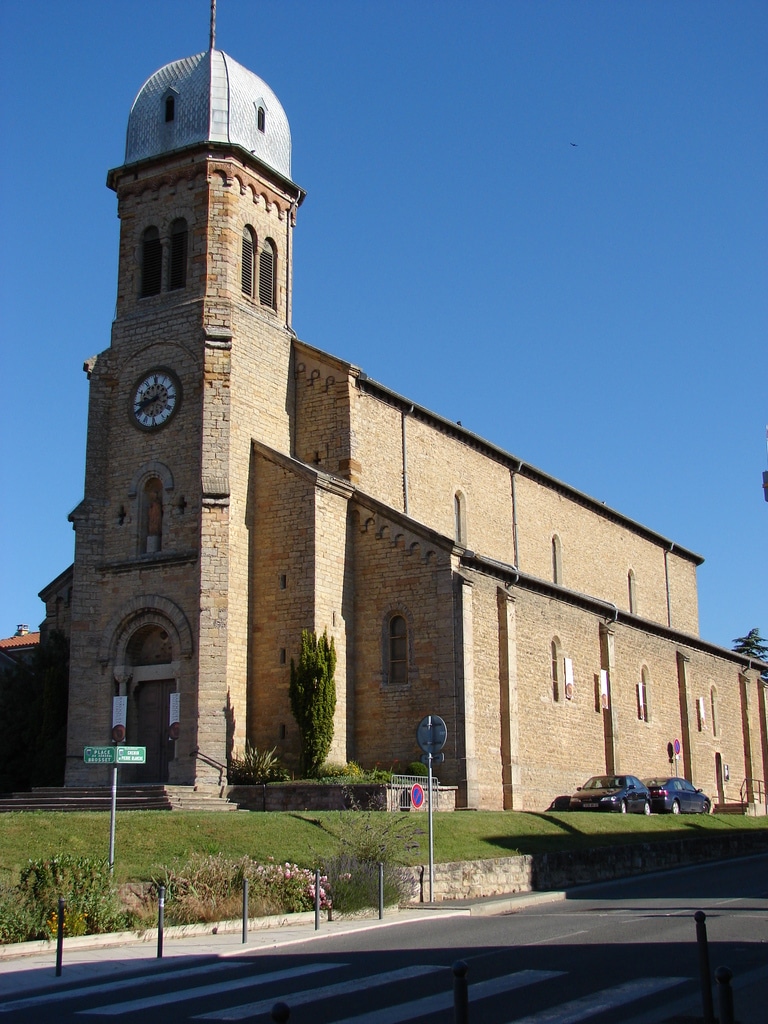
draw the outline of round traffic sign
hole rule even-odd
[[[447,736],[447,727],[445,721],[438,715],[428,715],[419,723],[416,733],[417,742],[424,753],[431,754],[436,754],[442,749],[446,742]]]
[[[680,755],[681,745],[679,739],[675,739],[673,745],[675,755]]]
[[[415,783],[411,789],[411,802],[413,807],[420,809],[424,802],[424,792],[423,788],[419,783]]]

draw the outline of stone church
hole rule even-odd
[[[109,348],[86,362],[90,393],[84,497],[70,516],[76,536],[73,576],[63,576],[72,646],[66,782],[69,786],[107,783],[107,769],[83,764],[83,746],[111,742],[113,696],[127,696],[126,741],[147,747],[147,764],[121,770],[125,781],[206,786],[246,740],[296,766],[299,740],[288,697],[291,657],[297,657],[302,629],[329,632],[338,653],[335,733],[330,760],[385,766],[417,760],[416,725],[426,713],[443,716],[449,731],[439,780],[458,787],[458,804],[469,808],[541,810],[595,773],[674,774],[670,744],[679,740],[679,771],[720,800],[737,797],[742,780],[768,777],[766,694],[758,664],[699,638],[696,572],[700,556],[367,377],[360,368],[299,340],[291,325],[293,236],[305,192],[291,177],[291,128],[270,86],[225,53],[214,49],[163,67],[143,84],[129,114],[125,162],[107,174],[120,216],[117,308]],[[61,614],[51,585],[48,624]]]

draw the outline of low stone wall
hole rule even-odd
[[[293,783],[273,783],[255,786],[227,786],[225,797],[242,808],[253,811],[319,811],[356,809],[387,811],[390,790],[387,784],[314,784],[297,782]],[[439,811],[455,811],[456,787],[439,787]],[[412,807],[409,800],[408,807],[402,809],[415,813],[426,813]]]
[[[708,836],[621,846],[609,846],[579,851],[526,855],[495,859],[435,864],[433,878],[434,901],[475,898],[532,891],[550,891],[706,862],[768,852],[768,830],[719,836]],[[429,882],[428,865],[420,865],[411,869],[418,892],[417,903],[429,900]]]
[[[366,810],[381,810],[387,807],[387,784],[311,784],[298,782],[294,783],[274,783],[258,786],[228,786],[226,794],[227,799],[238,804],[242,808],[254,811],[314,811],[359,809]]]

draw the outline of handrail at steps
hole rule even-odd
[[[766,809],[768,813],[768,793],[765,781],[761,779],[751,778],[745,778],[740,787],[740,801],[744,809],[751,803],[766,804]]]
[[[194,748],[190,753],[190,755],[219,771],[219,786],[223,785],[225,781],[227,773],[227,766],[213,758],[201,752],[198,748]]]

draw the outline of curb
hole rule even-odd
[[[65,952],[153,942],[157,940],[158,928],[149,928],[141,931],[130,931],[63,938],[63,948]],[[169,927],[163,928],[164,939],[180,939],[197,936],[240,933],[243,920],[231,920]],[[254,932],[286,927],[292,925],[302,925],[314,923],[314,911],[249,919],[248,930]],[[0,959],[20,957],[56,951],[56,939],[10,944],[0,945]]]

